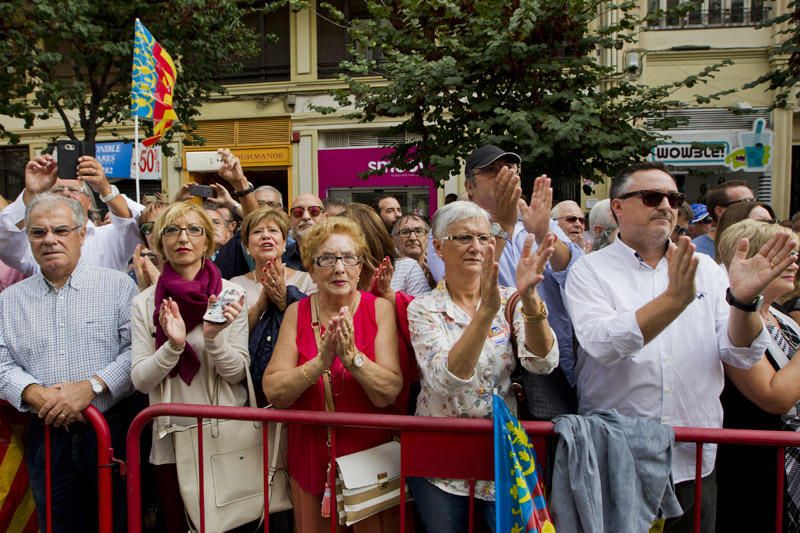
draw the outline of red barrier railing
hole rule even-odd
[[[87,423],[91,425],[97,437],[98,494],[98,533],[112,533],[112,468],[114,464],[113,452],[110,429],[102,413],[90,404],[82,413]],[[51,533],[53,529],[52,522],[52,502],[50,426],[45,426],[45,455],[46,517],[45,532]],[[0,401],[0,407],[14,409],[6,402]]]
[[[268,493],[269,436],[267,422],[323,426],[389,429],[400,432],[401,454],[401,501],[404,501],[404,479],[410,476],[468,479],[470,488],[470,510],[473,506],[475,481],[494,479],[493,461],[475,458],[493,458],[492,420],[347,413],[336,413],[181,404],[157,404],[147,408],[134,419],[127,436],[127,490],[129,510],[141,509],[141,481],[140,444],[141,432],[148,422],[157,416],[195,417],[200,425],[205,418],[263,421],[264,492],[265,509],[269,509]],[[775,447],[779,463],[776,505],[776,532],[782,531],[784,470],[783,465],[784,447],[800,445],[800,434],[792,432],[675,427],[676,442],[694,442],[697,446],[697,455],[694,530],[699,533],[701,491],[702,447],[704,443],[749,445]],[[555,435],[551,422],[523,422],[525,430],[536,439],[538,451],[544,437]],[[140,512],[128,512],[129,533],[141,533],[142,519]],[[203,494],[205,481],[201,469],[199,478],[200,512],[200,531],[204,532]],[[405,531],[406,505],[400,505],[401,530]],[[331,531],[336,532],[337,505],[333,505]],[[198,454],[202,457],[202,432],[198,432]],[[469,531],[473,531],[474,517],[471,509],[469,517]],[[334,438],[331,463],[335,464],[336,451]],[[331,487],[335,486],[335,469],[331,469]],[[264,532],[269,532],[269,520],[264,520]],[[544,450],[540,464],[546,464],[546,450]]]

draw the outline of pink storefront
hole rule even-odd
[[[402,171],[391,168],[386,174],[362,179],[359,175],[370,170],[389,165],[385,158],[392,152],[392,148],[330,148],[318,150],[318,180],[320,197],[336,196],[349,201],[359,202],[371,205],[378,198],[384,195],[396,196],[404,211],[414,211],[431,216],[437,208],[437,192],[430,179],[422,175],[421,169],[413,169],[409,171]]]

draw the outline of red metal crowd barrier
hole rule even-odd
[[[410,476],[468,479],[470,486],[470,500],[474,499],[475,480],[494,479],[492,421],[488,419],[465,419],[322,412],[211,406],[184,404],[159,404],[149,407],[139,414],[131,425],[127,437],[128,473],[127,480],[128,510],[141,509],[141,481],[140,446],[141,432],[148,422],[158,416],[175,416],[196,418],[199,425],[207,418],[263,421],[265,509],[269,509],[267,472],[269,439],[267,422],[324,426],[391,429],[400,433],[401,453],[401,502],[404,497],[404,478]],[[788,446],[800,446],[800,434],[794,432],[716,429],[675,427],[676,442],[692,442],[697,444],[696,481],[700,480],[702,468],[702,443],[733,444],[776,447],[778,471],[776,532],[782,531],[784,471],[784,449]],[[546,464],[546,449],[542,447],[545,437],[554,435],[552,422],[523,422],[526,431],[534,438],[541,464]],[[141,533],[142,518],[139,512],[128,512],[129,533]],[[400,510],[401,530],[405,531],[406,509],[404,504]],[[699,532],[700,504],[695,506],[695,531]],[[696,484],[695,501],[701,502],[701,482]],[[336,505],[331,522],[331,531],[336,532]],[[204,495],[204,479],[201,471],[199,494]],[[473,531],[474,515],[470,509],[469,531]],[[202,436],[198,432],[198,452],[202,454]],[[264,532],[269,533],[269,520],[264,520]],[[202,501],[200,531],[204,532]],[[331,454],[336,458],[335,439]],[[331,471],[331,486],[335,486],[333,475]]]
[[[102,413],[90,404],[82,413],[87,423],[91,425],[97,437],[98,492],[98,533],[111,533],[113,512],[112,501],[112,469],[114,461],[110,429]],[[53,531],[52,520],[52,511],[50,426],[45,426],[45,451],[46,495],[46,518],[45,531],[49,533]],[[7,402],[0,401],[0,407],[11,408]]]

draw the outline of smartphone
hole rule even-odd
[[[77,179],[77,175],[78,159],[82,156],[86,155],[94,157],[95,155],[94,144],[85,141],[59,140],[56,144],[56,154],[58,165],[58,176],[63,179]]]
[[[189,194],[192,196],[204,198],[215,197],[215,192],[213,188],[209,186],[197,184],[192,184],[189,188]]]
[[[203,317],[203,320],[209,322],[217,324],[223,324],[227,322],[223,315],[223,311],[226,306],[241,299],[242,293],[240,290],[234,288],[230,288],[222,291],[218,297],[217,301],[209,308]]]

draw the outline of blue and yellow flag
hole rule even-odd
[[[177,118],[173,105],[173,94],[177,73],[174,63],[171,57],[153,37],[140,20],[136,18],[131,95],[131,116],[152,119],[154,123],[154,136],[142,142],[146,147],[155,144],[163,135]]]
[[[535,452],[524,429],[514,415],[509,411],[502,398],[494,393],[493,400],[495,474],[496,514],[496,533],[555,533],[555,528],[550,518],[537,470]]]

